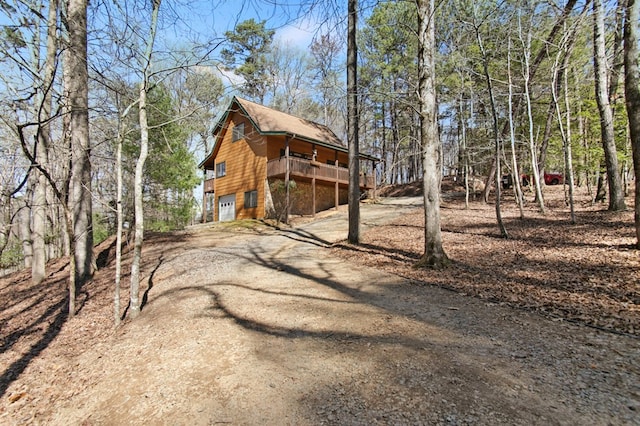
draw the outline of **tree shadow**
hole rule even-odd
[[[328,247],[332,245],[331,242],[301,228],[287,228],[279,227],[269,223],[264,222],[265,225],[276,231],[281,235],[292,240],[304,243],[309,243],[319,247]]]
[[[3,284],[0,288],[0,301],[4,302],[0,311],[0,354],[8,355],[7,364],[12,361],[0,374],[0,397],[4,395],[11,384],[20,377],[32,361],[40,355],[59,335],[64,324],[68,318],[68,291],[67,286],[68,272],[68,258],[59,258],[46,265],[49,271],[47,279],[39,284],[32,284],[28,275],[21,272],[18,279],[13,278],[17,275],[2,277]],[[143,303],[147,302],[150,291],[154,284],[155,273],[164,260],[164,253],[170,245],[162,242],[184,243],[186,235],[179,233],[169,233],[161,236],[156,236],[161,242],[157,246],[162,248],[160,261],[152,271],[148,287],[143,298]],[[93,285],[89,282],[77,288],[76,315],[80,315],[92,298],[100,297],[101,287]],[[106,268],[115,257],[115,238],[93,248],[99,268]],[[150,250],[149,259],[157,259],[157,252]],[[126,315],[127,306],[123,315],[123,320]]]
[[[32,344],[28,351],[6,368],[0,376],[0,398],[4,395],[11,383],[17,379],[24,371],[33,359],[37,357],[58,335],[68,316],[68,298],[65,298],[56,304],[49,307],[41,317],[36,321],[28,326],[13,333],[6,338],[2,345],[2,353],[7,350],[19,339],[29,333],[38,333],[37,326],[48,322],[48,326],[38,341]]]
[[[154,286],[154,277],[160,267],[164,261],[164,253],[160,257],[158,262],[154,268],[151,272],[148,281],[148,285],[142,297],[140,309],[144,309],[148,302],[149,294],[151,290]]]
[[[408,348],[417,349],[438,346],[435,342],[426,335],[421,338],[412,338],[399,334],[371,335],[360,333],[332,330],[312,330],[308,328],[278,325],[253,318],[238,312],[229,304],[225,303],[222,292],[216,290],[218,288],[233,287],[240,288],[264,294],[275,295],[286,297],[305,298],[323,302],[346,304],[359,304],[368,303],[362,300],[348,301],[326,298],[316,298],[303,295],[280,292],[273,292],[228,281],[224,281],[202,285],[174,288],[157,295],[158,298],[165,297],[172,298],[186,292],[205,293],[212,302],[205,312],[197,316],[212,317],[219,319],[225,318],[230,320],[237,325],[246,330],[270,336],[291,339],[302,339],[306,338],[328,340],[343,342],[356,340],[373,345],[400,345]],[[342,286],[335,284],[330,288],[343,288]],[[332,280],[320,280],[327,283]],[[349,292],[356,295],[360,292]],[[393,313],[403,315],[399,311]]]
[[[486,371],[480,366],[485,355],[492,354],[502,363],[523,368],[525,376],[535,374],[535,367],[555,362],[553,358],[559,353],[566,355],[562,362],[572,362],[572,345],[551,351],[544,349],[563,341],[553,333],[544,332],[548,324],[541,325],[517,322],[507,326],[500,323],[506,312],[499,307],[468,311],[463,307],[475,303],[473,299],[454,296],[450,299],[425,302],[416,308],[407,296],[422,298],[433,294],[400,278],[379,285],[354,278],[355,282],[343,279],[333,260],[327,258],[327,252],[317,248],[324,239],[310,231],[298,232],[267,237],[292,239],[303,243],[278,250],[257,244],[215,248],[217,253],[241,258],[240,269],[245,265],[251,264],[267,269],[266,273],[285,274],[275,280],[287,281],[298,278],[306,282],[301,286],[286,286],[285,291],[254,283],[240,274],[227,279],[212,280],[202,285],[177,286],[154,296],[155,301],[160,298],[193,297],[189,292],[206,295],[210,301],[207,308],[195,313],[198,317],[228,320],[242,330],[288,341],[312,340],[323,346],[327,341],[329,350],[345,358],[370,345],[377,365],[400,363],[402,359],[389,358],[395,354],[386,352],[387,347],[394,346],[410,349],[413,354],[425,353],[434,359],[456,358],[456,366],[466,363],[464,373],[454,372],[455,377],[467,381],[485,384],[482,380],[472,380],[468,374],[482,378],[491,373]],[[411,331],[385,329],[382,333],[368,323],[352,331],[336,322],[330,328],[315,327],[313,323],[292,322],[297,314],[338,315],[337,303],[342,307],[361,305],[380,309],[366,318],[392,316],[421,323],[425,328],[415,328],[415,323],[409,325]],[[244,306],[244,293],[235,293],[232,297],[227,290],[231,287],[257,293],[267,299],[259,310]],[[342,404],[343,400],[331,394],[319,395],[316,406],[322,406],[329,403]],[[265,314],[265,309],[278,310],[285,303],[293,310],[291,317]],[[522,365],[513,356],[521,349],[536,358]],[[297,299],[314,302],[327,303],[326,311],[315,306],[296,306]],[[440,318],[446,316],[448,302],[452,313],[460,319],[452,322]],[[315,293],[318,287],[336,291],[337,296],[326,296],[328,292]],[[503,386],[486,384],[487,395]],[[371,245],[364,250],[384,252],[384,247]],[[448,342],[441,341],[438,333],[450,333]],[[478,274],[486,271],[473,267],[470,274]],[[523,337],[521,341],[514,329],[519,326]],[[498,327],[486,326],[488,321],[495,321]],[[409,376],[413,371],[408,367],[402,374]],[[256,334],[251,334],[251,341],[259,342]],[[349,308],[344,315],[345,321],[349,321]],[[581,337],[572,335],[573,342],[580,341]],[[539,279],[530,284],[545,285]],[[413,255],[409,250],[398,257]],[[316,412],[309,415],[317,421]],[[372,290],[366,284],[373,284],[376,289]],[[474,336],[470,339],[461,338],[470,334]],[[327,382],[320,382],[320,390]],[[314,289],[308,294],[304,294],[307,289]],[[486,301],[477,301],[483,307]]]

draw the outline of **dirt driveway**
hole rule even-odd
[[[146,271],[151,285],[143,314],[110,337],[92,343],[84,352],[52,363],[49,376],[64,364],[73,365],[73,375],[53,405],[37,416],[30,416],[28,405],[6,411],[0,422],[53,424],[290,425],[346,424],[521,425],[575,424],[579,425],[640,424],[640,342],[636,339],[543,318],[437,288],[423,286],[377,270],[359,266],[357,257],[348,262],[328,256],[327,245],[346,236],[346,212],[291,229],[262,228],[255,232],[234,232],[216,225],[193,229],[182,245],[169,245],[146,256],[155,256],[153,269]],[[416,199],[395,199],[390,204],[362,206],[363,227],[386,221],[415,207]]]

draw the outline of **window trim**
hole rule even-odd
[[[244,134],[245,123],[237,123],[232,129],[232,142],[235,142],[244,138],[245,132]]]
[[[253,208],[257,208],[258,204],[258,192],[256,189],[244,192],[244,208],[247,209]]]
[[[220,178],[226,176],[226,161],[221,161],[223,162],[216,163],[215,170],[215,176],[216,178]]]

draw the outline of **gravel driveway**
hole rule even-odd
[[[157,252],[154,270],[147,271],[151,285],[143,314],[111,337],[74,358],[77,379],[42,424],[295,425],[339,424],[514,425],[573,424],[577,425],[640,424],[640,344],[639,340],[544,318],[433,287],[427,287],[358,264],[357,256],[348,262],[328,256],[327,244],[346,237],[346,212],[340,212],[323,219],[291,229],[236,233],[215,226],[196,229],[191,243]],[[389,204],[362,206],[362,227],[372,226],[416,207],[421,199],[395,199]]]

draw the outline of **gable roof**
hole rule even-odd
[[[341,140],[326,126],[282,112],[261,105],[247,100],[235,97],[235,99],[246,114],[247,117],[261,134],[271,134],[280,135],[284,134],[307,140],[336,146],[341,148],[345,147]]]
[[[281,135],[302,140],[332,149],[348,153],[348,150],[334,132],[326,126],[279,111],[264,106],[238,97],[234,96],[227,110],[213,130],[214,135],[218,135],[226,123],[230,112],[241,112],[252,124],[255,129],[262,135]],[[199,165],[201,167],[213,156],[221,138],[216,137],[213,149]],[[376,161],[376,158],[362,153],[360,157]]]

